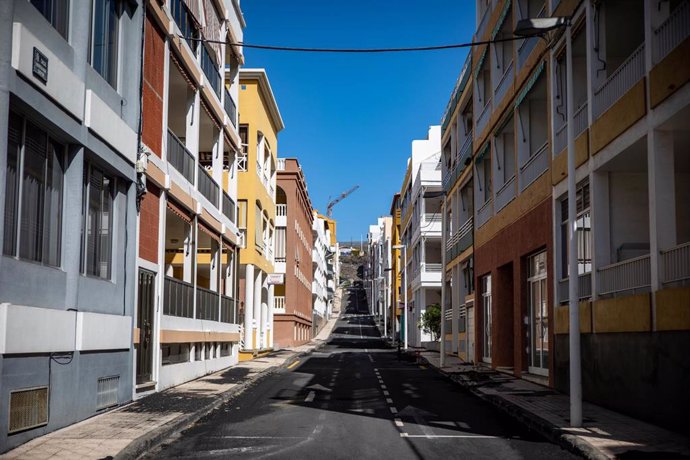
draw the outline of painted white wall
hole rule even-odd
[[[91,313],[87,312],[78,312],[76,319],[76,350],[98,350],[121,349],[129,349],[132,342],[132,317],[115,315]]]

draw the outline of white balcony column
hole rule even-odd
[[[244,316],[244,339],[245,349],[249,350],[253,349],[253,332],[254,290],[254,266],[248,263],[245,267],[245,293]]]
[[[224,136],[222,132],[214,129],[214,135],[213,160],[211,174],[215,182],[223,189],[222,185],[224,153]],[[213,203],[222,209],[222,200],[218,203]]]
[[[610,230],[610,210],[609,181],[608,172],[604,171],[596,171],[591,174],[590,180],[591,186],[591,224],[593,240],[592,267],[592,299],[595,300],[598,298],[599,283],[597,270],[611,263]],[[563,244],[568,243],[564,240]]]
[[[220,243],[216,241],[211,241],[210,249],[211,249],[209,265],[209,288],[214,291],[220,292],[220,280],[221,274],[220,265],[221,259],[219,254],[220,252]]]
[[[268,285],[267,311],[267,329],[268,333],[266,345],[267,348],[273,348],[274,332],[273,334],[274,318],[274,313],[275,285]]]
[[[647,136],[648,181],[650,224],[649,234],[650,239],[651,289],[655,291],[661,288],[660,251],[667,249],[676,245],[676,210],[673,132],[650,129]],[[655,324],[655,314],[653,314],[653,321]],[[651,299],[654,303],[654,295]]]
[[[261,344],[263,331],[262,324],[262,298],[263,276],[262,272],[259,268],[256,272],[254,282],[254,296],[253,315],[254,319],[253,326],[255,332],[254,335],[254,340],[253,349],[259,349]]]
[[[197,90],[188,100],[187,111],[185,119],[186,123],[185,128],[185,136],[184,143],[187,148],[196,157],[196,163],[198,163],[199,137],[200,111],[201,106],[200,94]]]
[[[196,220],[193,220],[183,244],[184,255],[183,262],[183,281],[195,284],[195,257],[197,236]]]
[[[587,98],[588,104],[587,108],[588,126],[590,126],[593,120],[594,75],[596,71],[594,62],[596,58],[596,54],[593,49],[594,48],[593,41],[595,24],[593,20],[594,14],[594,9],[590,2],[585,2],[585,10],[586,44],[586,52]]]

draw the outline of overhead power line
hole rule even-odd
[[[433,51],[464,48],[488,44],[519,40],[525,39],[525,37],[510,37],[498,39],[454,44],[437,45],[412,47],[378,48],[326,48],[304,47],[295,47],[272,45],[268,45],[252,44],[243,42],[231,43],[231,45],[241,46],[245,48],[259,49],[275,51],[322,53],[392,53]],[[190,37],[184,37],[180,35],[179,37],[194,41],[223,44],[227,43],[226,41],[212,40]]]

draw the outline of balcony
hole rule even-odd
[[[660,260],[662,280],[663,284],[687,282],[690,278],[690,242],[689,242],[661,252]]]
[[[184,0],[171,0],[169,6],[171,14],[182,35],[191,49],[196,52],[199,42],[199,32],[195,25],[196,21],[189,12],[184,4]]]
[[[577,138],[588,126],[588,116],[587,109],[588,105],[586,101],[575,111],[573,118],[574,132],[574,138]],[[567,122],[565,122],[557,128],[554,137],[554,148],[553,153],[556,155],[563,151],[567,146]]]
[[[235,299],[221,294],[221,303],[220,320],[221,322],[235,324],[236,322],[236,308],[235,310],[236,303]]]
[[[663,23],[653,32],[652,45],[652,58],[653,64],[657,64],[662,60],[674,49],[690,36],[690,2],[684,1],[677,6],[670,14],[668,19]]]
[[[648,290],[651,284],[650,255],[645,255],[618,262],[598,269],[598,293],[601,295],[615,295],[627,292],[633,293]]]
[[[481,206],[477,212],[477,226],[478,228],[484,225],[489,219],[493,214],[493,203],[492,199],[489,199]]]
[[[548,157],[546,154],[548,147],[548,142],[545,142],[528,160],[525,164],[520,167],[520,191],[523,191],[543,174],[548,168]]]
[[[196,291],[197,306],[196,307],[196,318],[205,320],[218,321],[219,319],[219,293],[203,288],[197,286]]]
[[[473,219],[471,216],[451,237],[446,244],[446,258],[448,262],[452,260],[463,252],[473,244]]]
[[[645,44],[643,42],[607,79],[594,93],[593,98],[593,118],[597,119],[617,101],[622,96],[644,77],[645,71]]]
[[[521,70],[527,60],[539,41],[539,36],[534,36],[523,40],[518,49],[517,68]],[[537,16],[540,18],[544,17],[546,10],[546,4],[544,4]]]
[[[467,135],[467,136],[457,156],[455,167],[444,176],[443,181],[443,190],[448,193],[467,166],[467,159],[471,156],[472,136],[472,130]]]
[[[502,209],[514,199],[516,195],[515,184],[515,174],[510,179],[503,184],[496,193],[495,202],[495,208],[496,214]]]
[[[236,216],[235,218],[236,206],[234,200],[223,190],[222,197],[222,211],[225,216],[232,222],[236,225]]]
[[[512,60],[507,69],[504,73],[495,89],[494,96],[494,100],[498,105],[502,100],[505,95],[513,80],[514,72],[514,65]]]
[[[284,158],[278,158],[277,161],[277,170],[280,171],[284,171],[286,166],[286,159]]]
[[[285,296],[274,296],[273,303],[273,307],[274,313],[281,314],[281,313],[285,313]]]
[[[476,36],[477,40],[481,39],[486,31],[487,26],[490,15],[491,9],[489,6],[487,6],[477,27]]]
[[[423,220],[420,227],[422,234],[427,235],[432,234],[436,234],[440,235],[442,230],[442,215],[439,213],[425,213],[423,216]]]
[[[229,92],[225,88],[224,93],[224,108],[226,113],[231,121],[232,125],[237,128],[237,111],[235,102],[232,98]]]
[[[201,47],[201,68],[209,83],[220,101],[221,96],[221,82],[222,80],[218,68],[207,47],[205,45]]]
[[[164,309],[163,313],[166,315],[189,318],[193,318],[194,314],[194,287],[192,284],[166,276],[164,280]]]
[[[578,276],[578,300],[581,301],[585,299],[591,298],[592,288],[592,278],[591,273],[585,273]],[[558,282],[558,302],[562,304],[567,303],[569,299],[569,278],[564,278]]]
[[[198,168],[199,170],[198,177],[199,181],[198,188],[201,194],[211,203],[217,208],[218,204],[219,186],[213,179],[205,167],[199,164]]]
[[[492,110],[492,101],[490,97],[486,104],[481,111],[479,116],[476,121],[476,126],[475,130],[480,136],[489,121]]]
[[[191,152],[187,149],[180,139],[169,129],[168,132],[167,155],[168,162],[188,180],[191,184],[195,184],[194,175],[194,167],[195,159]]]

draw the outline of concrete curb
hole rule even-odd
[[[419,356],[418,359],[437,372],[481,399],[491,404],[524,425],[567,450],[591,460],[609,460],[611,459],[589,443],[578,436],[568,433],[564,433],[562,429],[510,402],[502,398],[494,396],[487,395],[477,390],[477,388],[468,381],[467,382],[460,379],[454,378],[453,374],[442,370],[434,366],[424,356]]]

